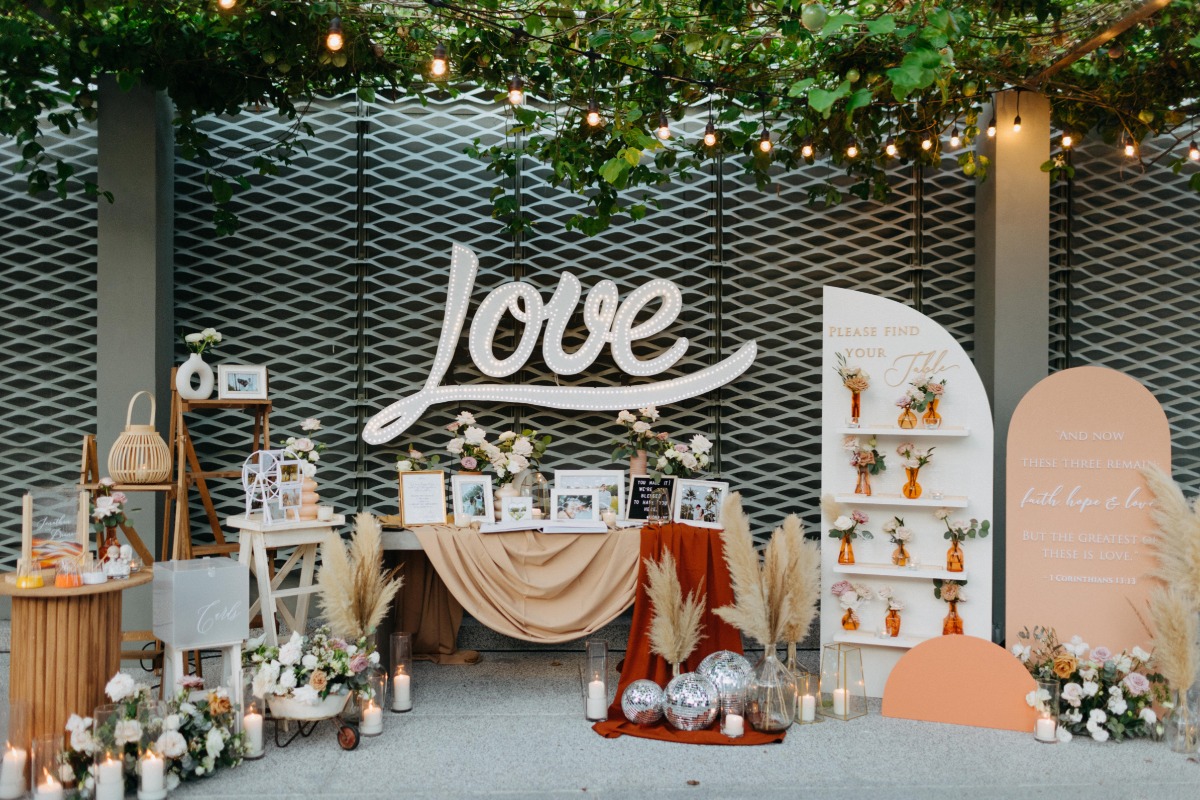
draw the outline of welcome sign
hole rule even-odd
[[[1007,641],[1014,644],[1022,627],[1053,626],[1061,640],[1078,634],[1093,646],[1104,645],[1115,651],[1146,643],[1152,637],[1141,622],[1156,563],[1149,546],[1154,529],[1151,510],[1154,499],[1139,471],[1152,463],[1170,471],[1170,433],[1166,416],[1154,396],[1137,381],[1117,371],[1099,367],[1080,367],[1059,372],[1038,383],[1023,399],[1010,422],[1007,457]]]
[[[473,363],[487,376],[500,379],[520,371],[534,350],[545,323],[542,351],[546,363],[557,375],[577,375],[588,368],[607,344],[618,367],[632,376],[652,376],[672,367],[687,352],[688,340],[680,336],[664,353],[644,361],[633,354],[632,343],[665,331],[677,318],[682,306],[682,293],[674,283],[660,279],[650,280],[621,302],[616,284],[604,279],[589,290],[582,310],[587,339],[573,354],[565,351],[561,343],[582,292],[576,276],[565,271],[551,299],[546,303],[533,285],[519,281],[505,284],[490,292],[479,306],[470,329],[468,344]],[[611,411],[672,403],[708,392],[737,378],[748,369],[756,357],[756,342],[747,342],[725,360],[684,377],[632,386],[529,386],[506,383],[441,386],[465,322],[478,269],[478,258],[471,250],[456,244],[452,249],[446,309],[435,358],[423,389],[386,407],[367,422],[362,438],[370,444],[384,444],[407,430],[431,404],[467,401],[527,404],[566,410]],[[493,348],[495,334],[506,313],[525,326],[514,353],[497,360]],[[640,311],[657,299],[659,307],[646,321],[634,325]]]

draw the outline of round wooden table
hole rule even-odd
[[[26,742],[35,736],[57,733],[62,734],[69,715],[91,716],[95,707],[105,702],[104,688],[109,679],[120,669],[121,649],[122,591],[149,583],[152,579],[152,568],[144,568],[126,579],[68,589],[47,586],[36,589],[18,589],[15,584],[0,580],[0,596],[12,597],[10,700],[24,699],[30,702],[30,730],[12,732]]]

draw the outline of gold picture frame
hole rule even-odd
[[[417,525],[443,525],[447,523],[446,503],[445,472],[440,469],[399,472],[398,487],[400,520],[403,527],[407,528]],[[437,476],[437,481],[433,480],[432,476]]]

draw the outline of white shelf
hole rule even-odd
[[[848,493],[850,494],[835,494],[835,499],[839,504],[862,505],[882,505],[891,506],[965,508],[968,504],[968,498],[964,496],[947,495],[940,499],[931,499],[927,493],[916,499],[908,499],[899,493],[878,493],[867,495]]]
[[[842,630],[834,634],[834,642],[846,643],[867,646],[887,647],[908,650],[925,641],[935,637],[929,636],[916,636],[902,635],[898,637],[890,637],[882,638],[871,632]]]
[[[967,437],[970,432],[966,426],[945,426],[935,429],[928,429],[921,427],[910,429],[902,429],[891,423],[891,425],[864,425],[858,428],[840,427],[836,429],[838,434],[847,435],[880,435],[912,437]]]
[[[848,565],[836,564],[833,568],[832,572],[840,574],[882,577],[922,579],[966,580],[966,572],[951,572],[943,568],[924,566],[916,568],[900,567],[890,564],[857,563]]]

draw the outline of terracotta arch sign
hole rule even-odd
[[[1166,416],[1154,396],[1136,380],[1120,372],[1100,367],[1080,367],[1056,373],[1036,384],[1018,405],[1011,422],[1007,441],[1006,606],[1007,641],[1016,644],[1019,630],[1041,624],[1055,628],[1061,640],[1079,634],[1089,644],[1117,650],[1147,643],[1151,636],[1141,622],[1155,562],[1150,546],[1154,530],[1150,511],[1154,498],[1138,470],[1152,463],[1170,471],[1170,433]]]

